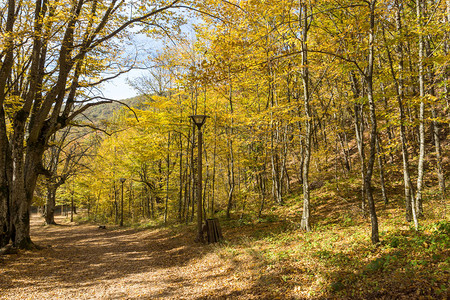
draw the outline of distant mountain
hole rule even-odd
[[[126,107],[118,102],[114,102],[112,103],[99,105],[91,107],[84,113],[85,117],[90,120],[95,122],[98,121],[102,121],[111,119],[115,112],[119,111],[121,109]],[[119,101],[127,105],[132,108],[142,109],[146,100],[145,96],[140,95],[132,98],[124,99]]]

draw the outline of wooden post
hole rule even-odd
[[[206,219],[206,223],[207,241],[209,243],[213,243],[218,242],[223,239],[223,237],[221,229],[219,222],[217,218],[213,218],[215,219]]]

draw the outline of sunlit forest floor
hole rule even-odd
[[[369,221],[361,216],[357,209],[357,204],[342,202],[331,208],[320,203],[330,196],[322,192],[315,200],[315,224],[312,232],[306,233],[299,230],[298,226],[301,215],[300,203],[294,200],[267,213],[261,218],[242,217],[229,221],[221,220],[225,241],[219,244],[203,245],[194,243],[195,228],[191,226],[173,225],[168,228],[109,227],[105,230],[88,223],[72,223],[60,216],[56,220],[60,225],[44,226],[42,217],[32,216],[32,238],[35,243],[42,246],[43,250],[25,251],[0,257],[0,299],[377,299],[448,299],[450,272],[450,224],[442,201],[427,204],[426,219],[422,220],[421,232],[417,233],[406,223],[397,203],[385,205],[378,202],[382,244],[375,246],[371,245],[369,235]]]

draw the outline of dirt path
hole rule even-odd
[[[214,245],[200,246],[194,243],[191,236],[186,233],[175,235],[166,230],[141,230],[129,229],[103,230],[93,225],[76,225],[69,224],[54,226],[43,226],[43,219],[33,216],[32,221],[32,237],[34,242],[47,248],[37,251],[23,251],[17,254],[0,257],[0,299],[190,299],[261,298],[248,291],[251,280],[233,277],[233,266],[220,259]]]

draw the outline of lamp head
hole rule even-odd
[[[126,178],[120,178],[120,182],[123,183],[126,181]]]
[[[196,126],[200,129],[201,126],[205,123],[206,119],[209,116],[203,115],[191,115],[190,117]]]

